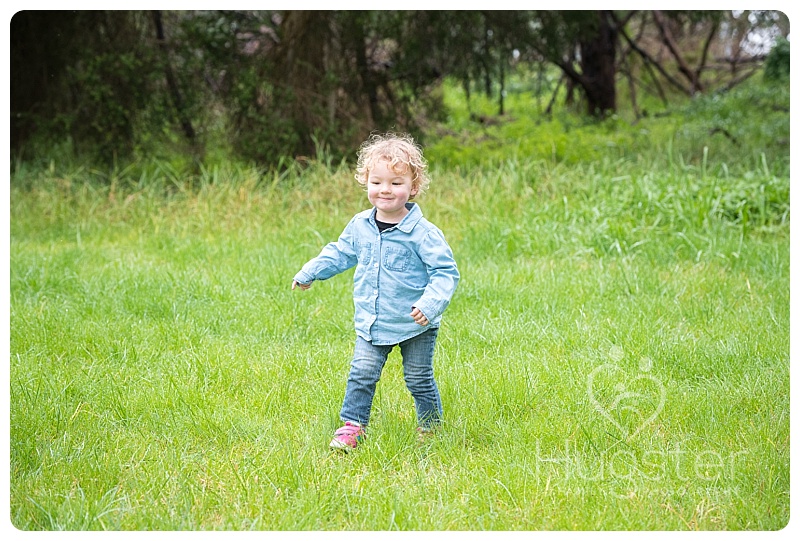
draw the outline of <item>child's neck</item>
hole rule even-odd
[[[404,207],[395,213],[389,214],[384,213],[380,209],[376,210],[375,219],[382,222],[387,223],[391,223],[396,224],[401,222],[402,220],[410,211]]]

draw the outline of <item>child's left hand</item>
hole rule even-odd
[[[429,322],[427,318],[418,308],[414,307],[412,310],[410,315],[414,319],[416,323],[422,326],[426,326]]]

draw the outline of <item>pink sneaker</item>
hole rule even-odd
[[[329,444],[330,448],[347,451],[351,449],[355,449],[359,442],[366,438],[366,434],[363,428],[359,425],[347,421],[344,426],[335,431],[334,437]]]

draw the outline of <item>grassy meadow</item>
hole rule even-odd
[[[273,174],[242,166],[211,166],[191,176],[161,161],[112,172],[59,166],[12,170],[10,237],[10,522],[20,530],[775,530],[789,521],[789,237],[788,112],[769,120],[760,109],[741,119],[734,92],[725,106],[710,98],[664,117],[599,124],[555,119],[548,125],[520,119],[486,129],[456,120],[429,145],[433,182],[419,202],[426,216],[445,232],[463,277],[443,321],[434,362],[447,420],[442,431],[424,443],[416,441],[414,404],[403,383],[399,352],[392,352],[378,388],[367,442],[349,455],[329,452],[354,344],[351,271],[304,291],[290,291],[293,274],[368,203],[347,165],[318,161]],[[727,126],[730,138],[708,130],[714,122]]]

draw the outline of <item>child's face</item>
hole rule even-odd
[[[377,210],[377,218],[381,221],[386,221],[390,223],[397,223],[392,220],[399,220],[408,213],[405,205],[412,196],[416,195],[418,190],[413,187],[412,175],[408,167],[402,175],[390,168],[388,160],[379,160],[369,172],[367,183],[368,200]]]

